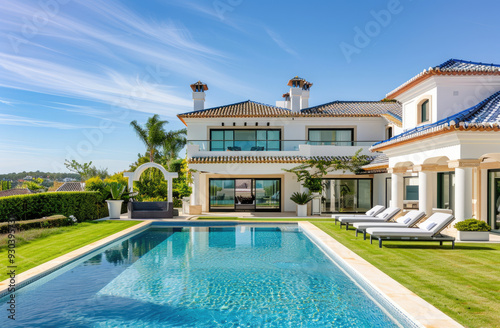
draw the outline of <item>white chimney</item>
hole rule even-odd
[[[284,100],[282,101],[276,101],[276,106],[278,107],[290,109],[291,108],[290,95],[289,93],[286,93],[282,96]]]
[[[290,108],[292,112],[299,112],[301,108],[301,104],[302,86],[304,80],[297,76],[290,80],[289,81],[287,85],[291,87],[289,92],[291,105]]]
[[[193,89],[192,90],[193,106],[195,111],[204,109],[205,96],[205,92],[204,91],[208,90],[208,86],[200,81],[199,81],[189,86]]]
[[[310,92],[310,88],[312,85],[312,83],[305,81],[302,87],[301,102],[300,108],[301,110],[309,107],[309,103],[308,103]]]

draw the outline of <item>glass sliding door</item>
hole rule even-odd
[[[492,230],[500,230],[500,170],[489,170],[488,177],[488,211],[489,223],[491,226]]]
[[[209,179],[209,210],[214,212],[219,211],[281,211],[281,179],[274,179],[268,178],[264,179],[242,178],[228,179]]]
[[[234,179],[209,179],[209,211],[215,211],[234,210],[235,205],[235,201],[234,197],[235,193],[235,188]]]
[[[438,189],[437,198],[437,202],[438,208],[455,210],[454,202],[455,194],[455,172],[440,172],[437,176],[437,185]]]
[[[390,207],[391,200],[392,196],[392,179],[391,177],[387,177],[385,181],[385,207]]]
[[[235,179],[235,201],[236,199],[235,208],[236,211],[241,210],[255,210],[255,197],[252,186],[252,179]]]
[[[365,212],[372,207],[372,179],[324,179],[325,185],[322,195],[322,212],[330,213],[347,212],[354,213],[361,212]]]
[[[256,205],[256,209],[265,210],[280,210],[281,191],[280,180],[278,179],[255,179],[255,187]]]

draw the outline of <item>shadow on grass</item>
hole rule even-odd
[[[451,249],[451,244],[446,244],[442,246],[438,245],[440,244],[434,245],[428,245],[408,244],[383,244],[383,248],[390,248],[413,249],[438,249],[461,250],[481,250],[481,251],[485,250],[489,250],[493,251],[497,250],[497,249],[486,246],[471,246],[459,245],[455,244],[455,249]],[[374,244],[375,246],[375,240],[374,242],[373,246]]]

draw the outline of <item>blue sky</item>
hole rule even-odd
[[[454,58],[500,64],[499,19],[500,2],[494,1],[395,0],[385,1],[271,1],[227,0],[203,1],[180,0],[118,1],[38,0],[34,1],[0,0],[0,174],[26,170],[65,171],[63,163],[66,158],[95,164],[115,172],[127,169],[144,147],[128,124],[134,119],[142,123],[154,113],[169,121],[168,129],[178,129],[184,126],[175,116],[192,108],[190,84],[199,80],[208,84],[206,108],[250,99],[273,105],[288,88],[285,83],[296,74],[312,82],[310,106],[336,100],[380,100],[387,93],[424,69]]]

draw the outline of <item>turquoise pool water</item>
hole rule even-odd
[[[154,227],[107,247],[20,289],[16,294],[16,322],[7,319],[6,297],[1,299],[0,327],[239,327],[405,327],[404,321],[399,323],[371,297],[298,229],[296,225],[270,227],[240,225],[231,227]]]

